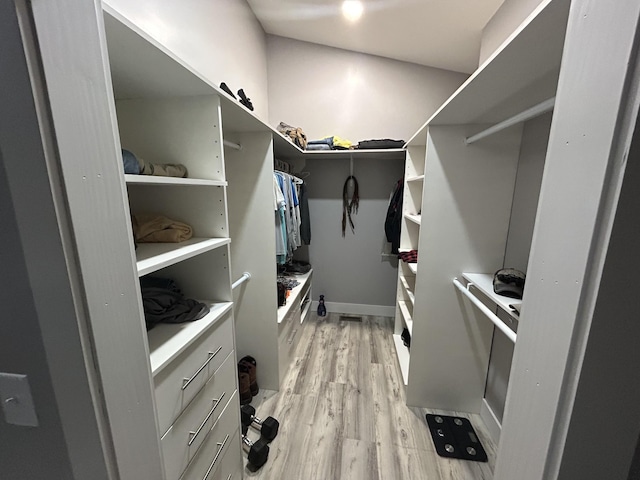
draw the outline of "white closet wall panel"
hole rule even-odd
[[[419,348],[412,347],[407,402],[411,405],[422,405],[456,411],[479,412],[484,391],[493,325],[455,289],[452,280],[463,272],[490,272],[502,267],[519,152],[522,126],[515,126],[471,145],[465,145],[464,139],[479,126],[457,127],[431,126],[428,133],[422,220],[419,247],[420,268],[416,280],[416,304],[414,310],[413,336],[427,339]],[[436,359],[442,357],[449,361],[446,370]],[[433,333],[424,336],[423,329]]]
[[[275,215],[273,195],[273,147],[270,133],[247,133],[226,136],[242,146],[242,151],[228,148],[226,152],[230,225],[231,230],[232,280],[237,280],[246,271],[253,276],[233,291],[235,311],[237,354],[238,358],[248,355],[255,357],[258,363],[258,381],[261,388],[278,390],[280,382],[278,363],[278,327],[276,313],[277,307],[275,225]]]
[[[246,2],[234,0],[216,0],[212,2],[204,2],[197,0],[189,0],[177,2],[169,0],[145,0],[141,1],[119,0],[105,0],[107,5],[136,25],[170,50],[195,70],[216,85],[226,82],[235,94],[242,87],[254,105],[255,111],[261,118],[266,119],[268,112],[267,89],[267,62],[265,33]]]

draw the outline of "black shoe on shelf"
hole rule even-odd
[[[407,328],[404,328],[401,334],[401,339],[402,339],[405,346],[409,349],[410,349],[411,337],[409,332]]]
[[[227,83],[222,82],[220,85],[220,88],[225,92],[232,97],[232,98],[237,99],[231,90],[226,84]]]
[[[243,89],[241,89],[237,92],[240,99],[240,103],[242,104],[250,110],[253,111],[254,109],[252,104],[249,98],[247,98],[245,94]]]

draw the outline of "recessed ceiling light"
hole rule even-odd
[[[362,2],[359,0],[345,0],[342,4],[342,12],[344,17],[349,21],[354,22],[358,20],[362,15],[364,8]]]

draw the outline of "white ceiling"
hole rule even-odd
[[[309,42],[386,57],[466,73],[472,73],[477,68],[482,30],[504,0],[363,0],[366,8],[361,19],[353,25],[341,16],[341,0],[247,0],[250,6],[267,33]]]

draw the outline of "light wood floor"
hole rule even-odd
[[[262,391],[251,402],[261,419],[271,415],[280,421],[279,434],[271,444],[268,462],[255,473],[245,468],[245,478],[280,480],[458,480],[491,479],[495,458],[495,449],[478,416],[466,415],[472,422],[489,457],[489,463],[483,463],[444,459],[436,454],[425,419],[425,413],[455,414],[450,412],[428,410],[406,407],[405,392],[392,340],[393,326],[391,318],[363,316],[363,322],[339,321],[339,313],[317,318],[314,313],[304,325],[294,359],[280,392]],[[249,438],[258,439],[258,432],[249,430]]]

